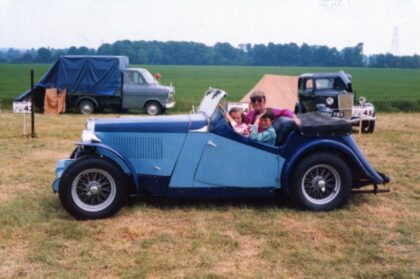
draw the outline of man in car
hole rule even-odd
[[[300,126],[301,122],[291,110],[287,109],[283,109],[271,108],[276,118],[273,126],[277,131],[278,136],[277,143],[278,144],[283,142],[288,134],[293,128],[295,125]],[[255,90],[257,91],[252,92],[250,96],[251,105],[252,109],[248,113],[246,116],[245,123],[248,125],[253,125],[259,115],[263,114],[267,110],[266,105],[266,97],[264,92],[260,90]],[[262,127],[258,127],[258,132],[262,132]]]

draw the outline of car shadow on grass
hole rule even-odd
[[[207,210],[211,209],[220,210],[226,209],[227,207],[259,209],[270,209],[274,208],[281,209],[287,209],[301,211],[307,211],[300,207],[293,201],[291,197],[284,193],[278,195],[275,197],[263,198],[259,197],[251,198],[211,198],[173,198],[151,197],[140,197],[132,196],[129,198],[126,206],[132,209],[136,207],[143,206],[151,208],[157,208],[162,210],[185,209]],[[348,209],[350,205],[358,208],[369,202],[369,196],[374,194],[351,194],[349,200],[349,201],[338,209]]]
[[[271,198],[225,198],[221,199],[195,198],[162,198],[140,197],[141,198],[134,197],[130,197],[127,204],[128,207],[133,208],[140,205],[153,208],[158,208],[163,210],[184,209],[194,209],[198,210],[217,209],[223,209],[227,207],[262,209],[277,208],[292,209],[296,209],[296,207],[287,195],[282,195]]]

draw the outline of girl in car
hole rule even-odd
[[[245,114],[244,114],[242,109],[237,107],[234,107],[230,109],[229,113],[228,114],[225,110],[224,113],[226,118],[230,123],[235,131],[236,132],[241,135],[247,137],[249,136],[249,132],[248,125],[245,124]]]

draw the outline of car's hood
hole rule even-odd
[[[169,116],[150,116],[128,117],[124,117],[104,119],[95,119],[94,132],[149,132],[172,133],[185,133],[191,130],[197,130],[203,128],[209,123],[204,113],[198,113],[196,114],[192,114]]]
[[[168,92],[172,92],[174,91],[174,87],[170,86],[163,85],[159,84],[154,84],[152,88],[157,91]]]

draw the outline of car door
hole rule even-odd
[[[300,101],[304,108],[305,108],[304,112],[314,111],[316,103],[315,103],[314,82],[312,78],[309,78],[302,80],[302,84],[300,89],[299,94]]]
[[[125,71],[124,74],[123,98],[123,107],[127,109],[142,108],[144,105],[146,97],[147,85],[144,80],[140,73],[136,71]]]
[[[245,187],[249,188],[254,187],[258,188],[265,187],[279,187],[280,175],[280,167],[284,164],[284,159],[278,155],[252,146],[213,134],[210,135],[196,171],[194,179],[194,187]]]

